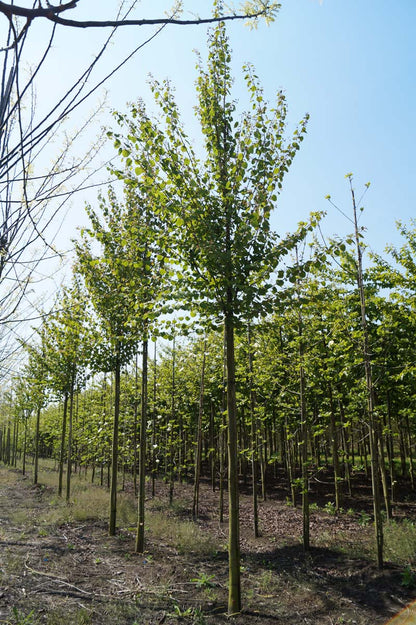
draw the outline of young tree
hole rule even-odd
[[[160,313],[158,307],[163,287],[164,258],[163,251],[159,249],[156,219],[148,198],[140,193],[139,189],[130,187],[126,190],[124,206],[118,202],[114,192],[110,189],[107,200],[100,199],[101,218],[88,206],[88,212],[92,225],[91,229],[84,231],[82,241],[76,244],[78,260],[78,270],[84,279],[106,339],[108,350],[106,361],[100,365],[115,372],[115,391],[110,519],[110,535],[115,533],[118,448],[118,429],[120,398],[120,373],[123,363],[127,363],[137,348],[138,341],[142,342],[142,385],[140,435],[138,524],[136,550],[144,551],[145,458],[146,454],[148,344],[150,333],[154,328],[154,321]],[[102,255],[95,255],[91,245],[94,241],[100,244]]]
[[[354,277],[357,285],[360,307],[361,347],[361,351],[365,377],[369,442],[370,446],[371,470],[373,503],[377,561],[379,568],[383,568],[383,525],[381,513],[380,478],[380,472],[382,468],[380,462],[380,430],[379,417],[376,412],[376,404],[372,368],[372,357],[370,347],[367,305],[364,280],[362,232],[358,225],[358,210],[352,180],[352,173],[346,175],[349,181],[352,203],[352,221],[354,228],[353,239],[355,244]],[[327,196],[328,200],[333,204],[331,197]],[[368,182],[366,188],[370,187]]]
[[[114,191],[110,188],[107,198],[100,196],[99,205],[102,218],[88,205],[87,210],[92,228],[82,231],[81,240],[75,243],[77,256],[76,270],[83,278],[98,320],[103,341],[96,348],[96,367],[101,370],[114,372],[114,413],[112,445],[109,534],[114,536],[116,529],[118,452],[120,403],[120,380],[122,364],[128,362],[137,347],[136,318],[135,268],[136,258],[127,258],[124,234],[121,228],[123,210],[117,200]],[[98,243],[100,249],[97,255],[93,245]]]
[[[31,401],[36,416],[34,442],[34,463],[33,482],[36,486],[38,482],[39,458],[40,419],[41,412],[46,403],[47,397],[47,372],[45,364],[45,356],[44,338],[41,330],[40,335],[41,340],[39,345],[32,345],[26,344],[24,346],[28,354],[28,361],[24,369],[25,378],[28,382]]]
[[[209,55],[207,68],[199,67],[197,112],[205,142],[206,158],[201,164],[179,120],[179,113],[169,84],[152,83],[152,90],[164,120],[164,128],[149,118],[142,103],[131,109],[130,116],[117,114],[118,123],[126,129],[126,136],[114,134],[116,146],[153,198],[172,240],[171,252],[182,271],[177,277],[178,287],[192,305],[216,327],[223,322],[225,333],[227,376],[229,519],[229,614],[241,610],[240,573],[237,423],[234,334],[237,326],[267,311],[268,306],[264,299],[271,287],[271,276],[282,254],[287,250],[286,243],[278,245],[276,235],[270,230],[270,214],[276,202],[278,191],[306,130],[306,117],[301,123],[292,140],[287,143],[284,138],[286,110],[285,96],[279,92],[275,107],[269,110],[264,100],[262,90],[251,67],[245,67],[245,78],[253,109],[237,118],[236,104],[231,99],[232,80],[230,70],[231,55],[224,25],[220,24],[209,36]],[[124,171],[118,173],[125,180]]]
[[[65,444],[67,441],[67,462],[66,501],[70,500],[73,429],[73,413],[74,395],[76,384],[81,382],[81,373],[86,364],[85,352],[87,333],[86,320],[87,302],[84,294],[81,290],[80,285],[75,282],[71,288],[64,289],[56,304],[56,312],[46,319],[43,324],[45,352],[44,356],[51,390],[63,398],[63,408],[62,429],[59,464],[59,477],[58,494],[62,495],[63,472],[65,451]],[[68,437],[66,430],[68,413],[69,411],[68,428]]]

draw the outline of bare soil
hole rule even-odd
[[[387,563],[382,571],[377,569],[371,557],[372,525],[362,526],[362,510],[371,509],[367,492],[358,495],[359,501],[345,502],[345,509],[354,502],[356,511],[336,515],[319,508],[311,513],[311,551],[305,555],[301,542],[302,522],[301,511],[286,504],[279,494],[278,483],[273,490],[273,497],[259,504],[261,537],[253,538],[251,498],[242,485],[241,508],[241,527],[243,610],[239,615],[227,617],[227,523],[218,523],[218,492],[213,493],[208,484],[201,484],[200,515],[197,524],[203,537],[212,540],[213,552],[202,557],[200,551],[180,549],[148,528],[145,555],[134,554],[134,530],[121,527],[116,537],[109,538],[106,523],[94,520],[45,527],[41,520],[44,510],[51,506],[52,489],[34,485],[19,472],[0,466],[0,623],[17,624],[169,625],[174,624],[214,625],[230,621],[236,625],[306,624],[313,625],[375,625],[385,623],[416,597],[416,591],[403,586],[403,566]],[[192,484],[175,485],[175,506],[168,507],[168,487],[161,482],[157,486],[157,498],[148,501],[148,507],[170,517],[171,523],[191,522]],[[396,510],[396,514],[416,519],[416,504],[411,501]],[[315,499],[322,505],[329,497],[317,491]]]

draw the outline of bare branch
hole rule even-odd
[[[143,26],[166,25],[170,24],[184,26],[194,25],[213,24],[222,21],[229,21],[245,19],[256,19],[269,16],[275,11],[276,4],[272,2],[261,2],[258,9],[250,10],[242,10],[242,12],[223,15],[216,15],[206,18],[181,19],[172,17],[157,18],[102,20],[73,20],[62,17],[63,13],[70,9],[76,9],[79,0],[73,0],[55,7],[47,2],[46,9],[40,5],[36,8],[28,8],[0,1],[0,10],[10,21],[14,17],[24,17],[27,21],[24,27],[25,31],[35,19],[42,18],[60,25],[76,28],[118,28],[124,26]],[[15,45],[20,35],[15,40]]]

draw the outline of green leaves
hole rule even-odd
[[[122,138],[118,148],[128,170],[126,177],[145,193],[154,207],[166,236],[165,246],[175,266],[183,268],[176,277],[179,296],[198,304],[203,315],[219,318],[225,314],[227,294],[231,288],[233,313],[236,320],[261,314],[265,286],[285,250],[276,247],[275,236],[270,229],[270,214],[278,198],[278,190],[306,131],[307,115],[295,131],[292,142],[284,140],[287,108],[284,94],[278,91],[275,107],[268,109],[259,80],[250,66],[243,68],[252,108],[236,119],[237,104],[231,97],[233,82],[230,70],[231,54],[224,26],[220,25],[209,33],[207,66],[198,61],[199,76],[196,85],[198,100],[196,111],[205,143],[205,156],[203,160],[198,159],[182,125],[171,85],[151,80],[151,89],[161,115],[152,121],[142,103],[131,109],[130,117],[115,115],[124,132],[113,136]],[[131,173],[130,157],[135,171]]]

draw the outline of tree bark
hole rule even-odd
[[[202,445],[202,422],[204,410],[204,391],[205,379],[206,347],[207,343],[205,338],[203,345],[203,354],[201,370],[200,391],[199,406],[197,430],[196,442],[195,465],[194,490],[193,497],[193,503],[192,514],[194,519],[198,519],[199,509],[199,491],[201,467]]]
[[[227,311],[225,319],[226,355],[227,369],[227,404],[228,426],[228,477],[229,499],[229,587],[228,610],[229,615],[240,612],[241,608],[240,554],[239,531],[239,498],[238,475],[237,415],[236,396],[235,367],[234,332],[234,321],[232,312]],[[227,289],[227,298],[229,305],[232,300],[231,288]]]
[[[119,418],[120,406],[120,373],[121,369],[120,356],[120,349],[117,344],[116,350],[115,377],[114,404],[114,412],[113,429],[112,444],[111,467],[110,496],[110,508],[109,531],[109,536],[114,536],[116,532],[117,500],[117,483],[118,461]]]
[[[135,549],[137,553],[143,553],[144,549],[145,508],[145,480],[146,458],[146,442],[148,391],[148,341],[146,338],[142,344],[142,373],[141,404],[140,438],[139,461],[139,473],[138,496],[138,520]]]

